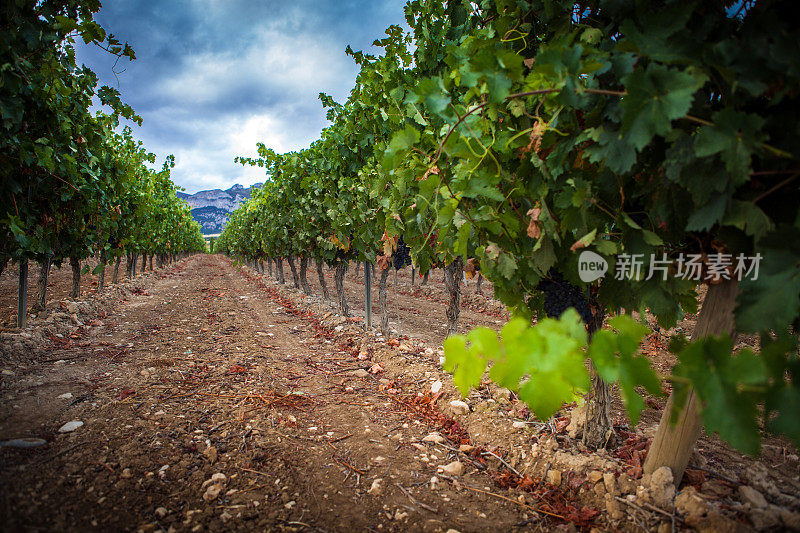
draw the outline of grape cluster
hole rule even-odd
[[[544,310],[547,316],[553,318],[558,318],[566,310],[571,307],[576,309],[586,324],[592,321],[592,314],[589,302],[586,296],[581,289],[563,279],[563,276],[557,271],[552,270],[548,273],[548,277],[544,279],[537,285],[537,289],[544,293]]]
[[[397,248],[392,257],[394,268],[397,270],[412,264],[410,253],[410,249],[404,241],[401,235],[398,242]]]

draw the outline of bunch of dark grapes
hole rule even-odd
[[[392,258],[394,267],[397,270],[399,270],[406,266],[411,265],[410,249],[405,243],[402,236],[400,236],[397,247],[397,249],[393,254]]]
[[[589,301],[583,291],[579,288],[566,281],[559,272],[552,270],[548,273],[548,277],[544,279],[537,285],[537,289],[544,293],[544,310],[547,316],[551,318],[556,318],[560,317],[562,313],[570,307],[575,308],[582,318],[584,322],[588,324],[592,321],[592,314]]]

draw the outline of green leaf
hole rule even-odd
[[[443,346],[445,354],[445,361],[442,367],[447,371],[452,372],[454,376],[454,383],[464,397],[466,397],[470,389],[478,385],[485,370],[487,361],[483,358],[475,355],[472,351],[468,351],[466,347],[466,337],[459,335],[449,336],[444,342]]]
[[[715,194],[707,204],[694,211],[687,221],[686,228],[687,231],[703,231],[711,229],[715,224],[721,220],[724,215],[726,209],[728,198],[728,194]]]
[[[581,33],[580,40],[588,44],[595,44],[599,42],[603,36],[602,31],[596,28],[588,28]]]
[[[587,247],[593,243],[597,233],[597,229],[596,228],[591,231],[576,241],[572,246],[573,251],[579,249]]]
[[[472,223],[465,221],[458,230],[458,234],[456,243],[454,247],[454,252],[455,254],[466,258],[467,252],[468,241],[472,227]]]
[[[507,279],[512,279],[514,273],[517,269],[517,263],[512,255],[504,252],[501,252],[498,257],[497,260],[498,271]]]
[[[648,230],[643,230],[643,234],[644,240],[647,244],[654,246],[661,246],[664,244],[662,239],[656,234]]]
[[[731,355],[733,342],[727,337],[708,337],[692,342],[678,354],[680,363],[674,371],[676,375],[690,379],[702,403],[702,414],[705,427],[709,431],[715,431],[725,440],[738,449],[751,454],[758,453],[760,442],[757,420],[756,395],[740,387],[765,382],[765,369],[761,360],[750,351],[746,351],[736,356]]]
[[[773,404],[777,407],[777,416],[768,423],[770,431],[790,437],[794,442],[796,446],[800,446],[800,420],[798,420],[798,413],[800,413],[800,392],[796,387],[786,386],[781,388],[775,396]]]
[[[685,71],[651,62],[645,69],[639,69],[622,79],[628,93],[621,101],[623,131],[629,133],[632,144],[639,150],[647,146],[654,135],[665,135],[671,130],[671,121],[686,115],[691,107],[694,94],[705,82],[707,78],[702,73]]]
[[[631,422],[636,424],[645,405],[643,398],[636,390],[636,386],[644,386],[650,393],[658,395],[662,393],[660,381],[646,358],[636,355],[642,340],[649,330],[644,326],[627,315],[620,315],[609,319],[608,324],[617,331],[602,330],[595,333],[590,344],[588,353],[599,375],[609,382],[619,382],[621,396],[625,405]]]
[[[766,136],[761,131],[764,125],[764,119],[758,116],[728,109],[724,109],[712,115],[714,125],[703,125],[695,136],[695,154],[699,157],[706,157],[719,154],[724,162],[727,169],[734,178],[734,183],[742,183],[748,180],[751,166],[751,157],[760,143],[764,141]]]
[[[416,92],[427,109],[432,113],[438,115],[450,105],[451,100],[449,95],[444,88],[441,78],[436,77],[422,79],[418,84],[416,88]]]
[[[761,240],[758,252],[761,256],[758,266],[758,275],[756,279],[754,271],[743,277],[737,299],[736,322],[738,330],[744,332],[759,332],[767,330],[778,330],[791,323],[800,315],[800,253],[800,241],[797,237],[798,230],[791,226],[782,226]]]

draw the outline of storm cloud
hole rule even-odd
[[[132,45],[138,59],[115,63],[113,57],[95,47],[77,45],[78,59],[96,72],[102,84],[118,88],[124,98],[144,120],[142,128],[134,127],[135,134],[161,161],[171,153],[177,157],[172,179],[190,192],[213,188],[227,188],[236,183],[247,185],[264,180],[263,170],[233,164],[236,155],[254,155],[256,143],[261,141],[278,151],[301,149],[314,140],[325,125],[325,113],[316,95],[324,91],[339,101],[345,100],[355,80],[356,66],[343,51],[348,44],[355,50],[375,51],[370,44],[390,25],[403,22],[403,2],[395,0],[259,2],[240,0],[119,0],[105,2],[96,19],[109,32]]]

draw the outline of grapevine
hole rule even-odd
[[[384,50],[378,57],[347,49],[360,69],[354,89],[343,105],[321,94],[331,123],[308,149],[274,157],[291,162],[270,177],[291,199],[284,212],[258,215],[301,218],[293,227],[309,233],[310,247],[298,246],[299,238],[273,239],[262,252],[279,257],[301,248],[340,263],[347,259],[376,260],[380,234],[403,240],[422,275],[434,265],[447,267],[455,303],[461,264],[493,281],[495,293],[516,317],[499,335],[479,330],[446,341],[447,365],[464,391],[478,384],[490,360],[490,377],[517,391],[539,417],[547,418],[564,402],[604,381],[617,383],[633,421],[645,405],[636,387],[660,394],[660,379],[635,349],[648,329],[630,316],[651,314],[664,329],[698,309],[697,283],[677,275],[675,265],[689,253],[703,258],[702,275],[709,294],[700,312],[699,326],[689,343],[673,343],[680,363],[667,378],[674,387],[671,409],[705,421],[707,427],[747,452],[758,452],[758,439],[743,437],[755,433],[757,410],[731,407],[745,404],[760,405],[770,430],[800,441],[800,423],[790,406],[800,405],[794,330],[800,321],[800,249],[797,245],[798,219],[792,208],[800,196],[796,178],[800,147],[793,132],[798,106],[798,41],[789,16],[797,8],[784,2],[763,2],[732,12],[723,1],[695,5],[658,2],[643,10],[633,4],[604,1],[592,3],[520,1],[488,3],[414,1],[405,7],[409,31],[393,26],[375,44]],[[761,257],[760,277],[732,280],[733,268],[711,275],[712,255]],[[732,353],[731,342],[710,340],[739,333],[760,333],[766,361]],[[586,282],[577,274],[581,252],[591,251],[608,264],[606,277]],[[671,265],[662,276],[647,275],[654,263],[644,263],[642,271],[619,275],[623,256],[662,258]],[[231,252],[251,256],[256,250],[244,244],[257,226],[236,224],[225,235]],[[679,445],[678,460],[664,459],[680,478],[694,440],[691,436]],[[530,347],[532,342],[554,343],[569,340],[570,347],[560,359]],[[285,188],[305,180],[328,192],[322,201],[309,189]],[[666,413],[654,446],[658,451],[670,429],[670,413]],[[405,252],[392,251],[394,258],[394,267],[406,263]],[[690,390],[698,393],[700,404],[683,404]],[[594,332],[597,321],[611,315],[605,330]],[[691,370],[701,367],[715,377],[710,380]],[[590,339],[578,318],[594,333]],[[534,377],[547,369],[547,380]],[[532,317],[560,317],[530,322]]]

